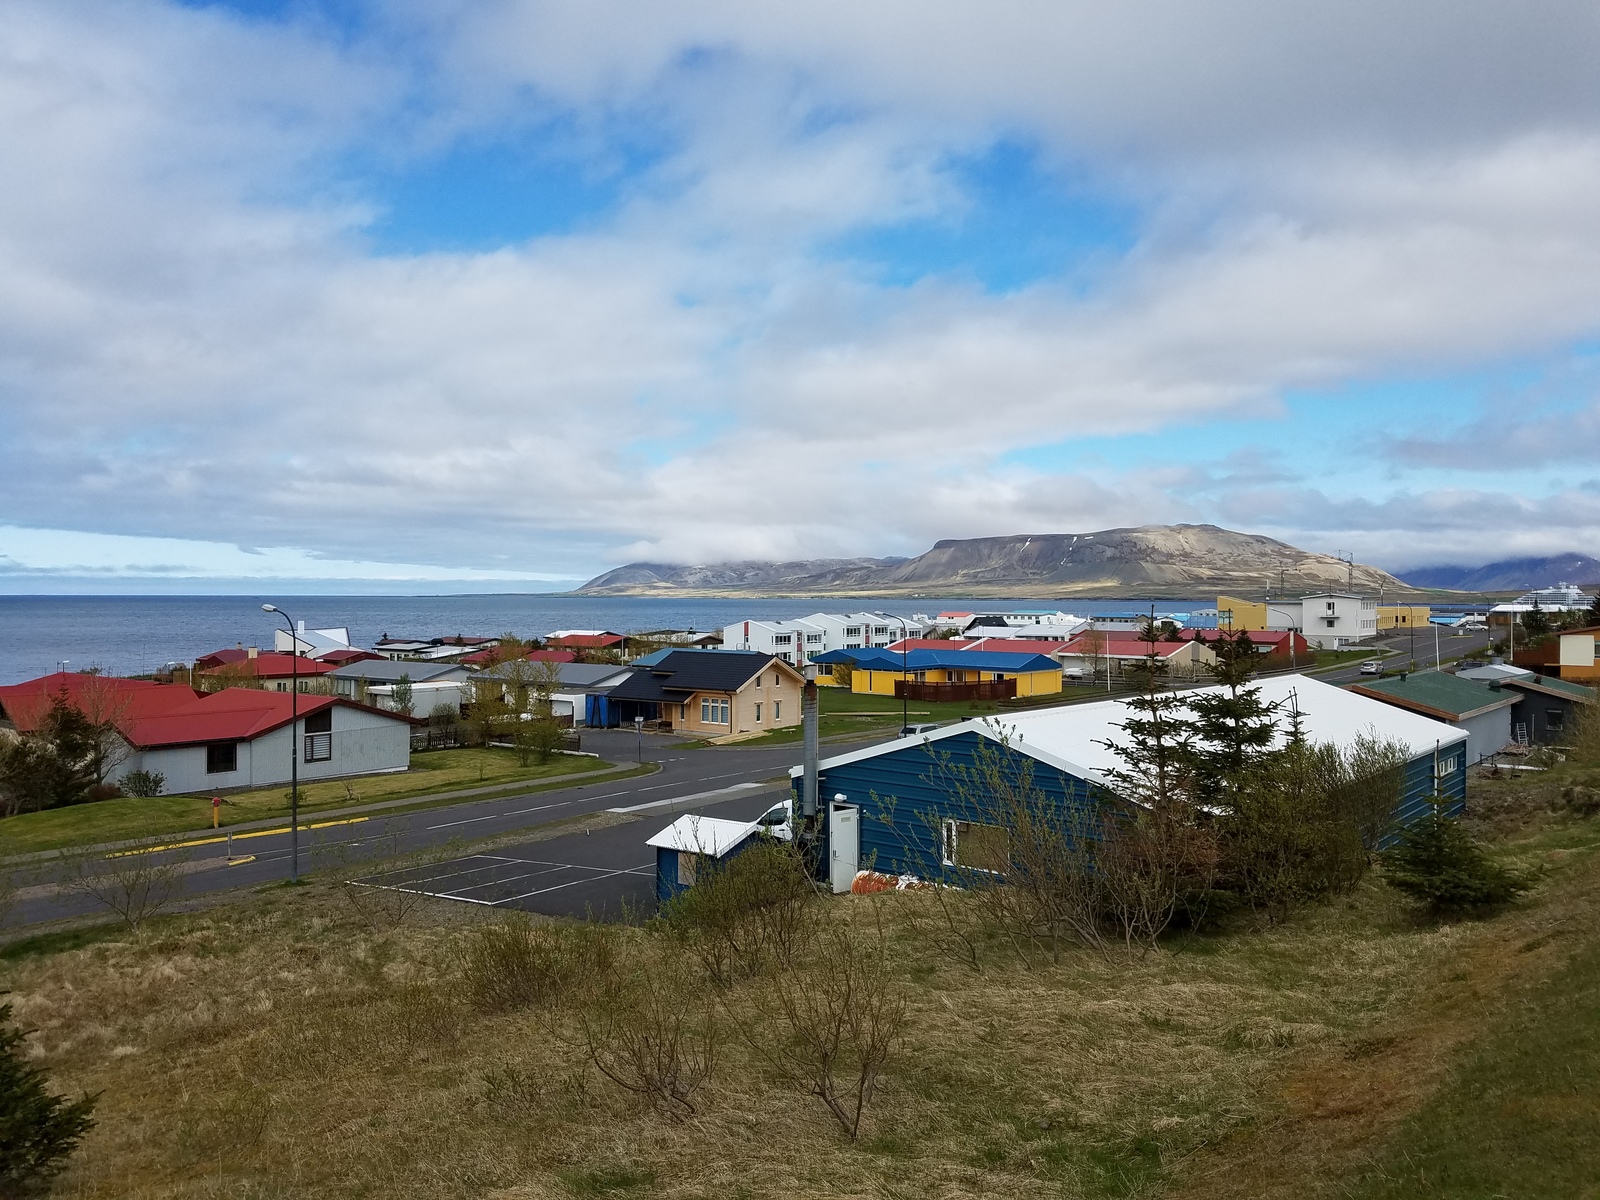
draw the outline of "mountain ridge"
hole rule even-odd
[[[1217,593],[1303,592],[1344,588],[1348,582],[1358,591],[1406,597],[1420,590],[1377,568],[1303,550],[1272,538],[1211,526],[1182,524],[1122,527],[1079,534],[1021,534],[969,539],[943,539],[915,558],[839,558],[783,562],[747,561],[689,565],[635,562],[591,578],[574,595],[782,596],[861,596],[901,594],[1031,598],[1135,594],[1189,598]]]
[[[1506,591],[1521,592],[1563,583],[1590,584],[1600,582],[1600,560],[1578,552],[1554,556],[1505,559],[1475,567],[1448,565],[1420,568],[1405,572],[1400,578],[1413,587],[1495,592]]]

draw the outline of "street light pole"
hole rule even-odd
[[[903,618],[885,613],[880,613],[883,617],[899,622],[902,634],[902,690],[903,710],[901,735],[904,737],[909,726],[908,713],[909,683],[909,649],[905,643],[909,640],[907,623]]]
[[[291,788],[290,839],[291,845],[290,868],[290,883],[298,882],[298,763],[301,752],[298,718],[298,640],[295,624],[286,612],[268,602],[262,605],[262,611],[283,617],[291,636]]]

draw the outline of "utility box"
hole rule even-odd
[[[859,867],[859,807],[832,800],[829,805],[828,830],[829,860],[829,875],[832,893],[837,894],[850,893]]]

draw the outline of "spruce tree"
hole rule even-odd
[[[91,1115],[96,1099],[87,1095],[72,1102],[46,1091],[46,1072],[25,1060],[20,1049],[27,1033],[12,1024],[10,1003],[0,1005],[0,1197],[22,1196],[41,1187],[65,1167],[65,1162],[94,1123]]]
[[[1466,912],[1505,904],[1530,887],[1528,879],[1491,861],[1461,825],[1445,813],[1443,800],[1436,798],[1426,816],[1400,831],[1396,844],[1381,854],[1385,882],[1424,904],[1435,915]]]
[[[1251,686],[1260,654],[1246,630],[1224,633],[1211,645],[1217,660],[1211,670],[1223,690],[1194,693],[1187,702],[1194,719],[1194,737],[1191,748],[1197,792],[1202,803],[1224,805],[1246,787],[1249,775],[1272,755],[1278,732],[1274,706],[1263,701],[1259,687]]]

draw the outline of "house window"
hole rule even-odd
[[[860,638],[862,634],[862,630],[860,626],[853,626],[845,628],[845,636],[848,638]]]
[[[773,703],[773,717],[775,722],[780,721],[781,719],[781,701],[776,699]]]
[[[697,857],[693,852],[679,851],[677,855],[677,881],[680,886],[691,886],[695,883],[697,862]]]
[[[331,732],[325,733],[309,733],[304,736],[304,762],[331,761]]]
[[[754,719],[756,723],[760,723],[762,719],[762,706],[761,702],[756,702],[754,706]]]
[[[1452,774],[1456,771],[1457,759],[1453,756],[1446,759],[1442,759],[1438,761],[1436,769],[1436,776],[1441,778]]]
[[[207,762],[206,770],[208,774],[229,773],[237,770],[237,742],[209,743],[206,748]]]
[[[792,643],[792,635],[788,634],[773,635],[773,645],[788,645]]]
[[[1562,731],[1564,727],[1564,710],[1557,708],[1546,710],[1546,726],[1551,731]]]
[[[701,723],[706,724],[729,724],[729,703],[728,699],[702,698],[701,703]]]
[[[945,678],[946,682],[961,682],[961,672],[953,670],[945,670]]]
[[[833,664],[829,663],[817,664],[818,675],[833,676]]]
[[[824,637],[819,633],[817,634],[807,634],[805,640],[807,644],[820,644]]]
[[[686,701],[680,704],[679,721],[686,721],[687,719],[688,705]]]
[[[942,823],[943,863],[948,866],[956,866],[1002,874],[1009,866],[1009,848],[1008,833],[1005,827],[948,819]]]
[[[781,674],[774,671],[773,682],[772,686],[776,688],[781,686]]]
[[[330,707],[320,712],[309,715],[304,719],[303,728],[306,733],[330,733],[332,728],[332,708]]]

